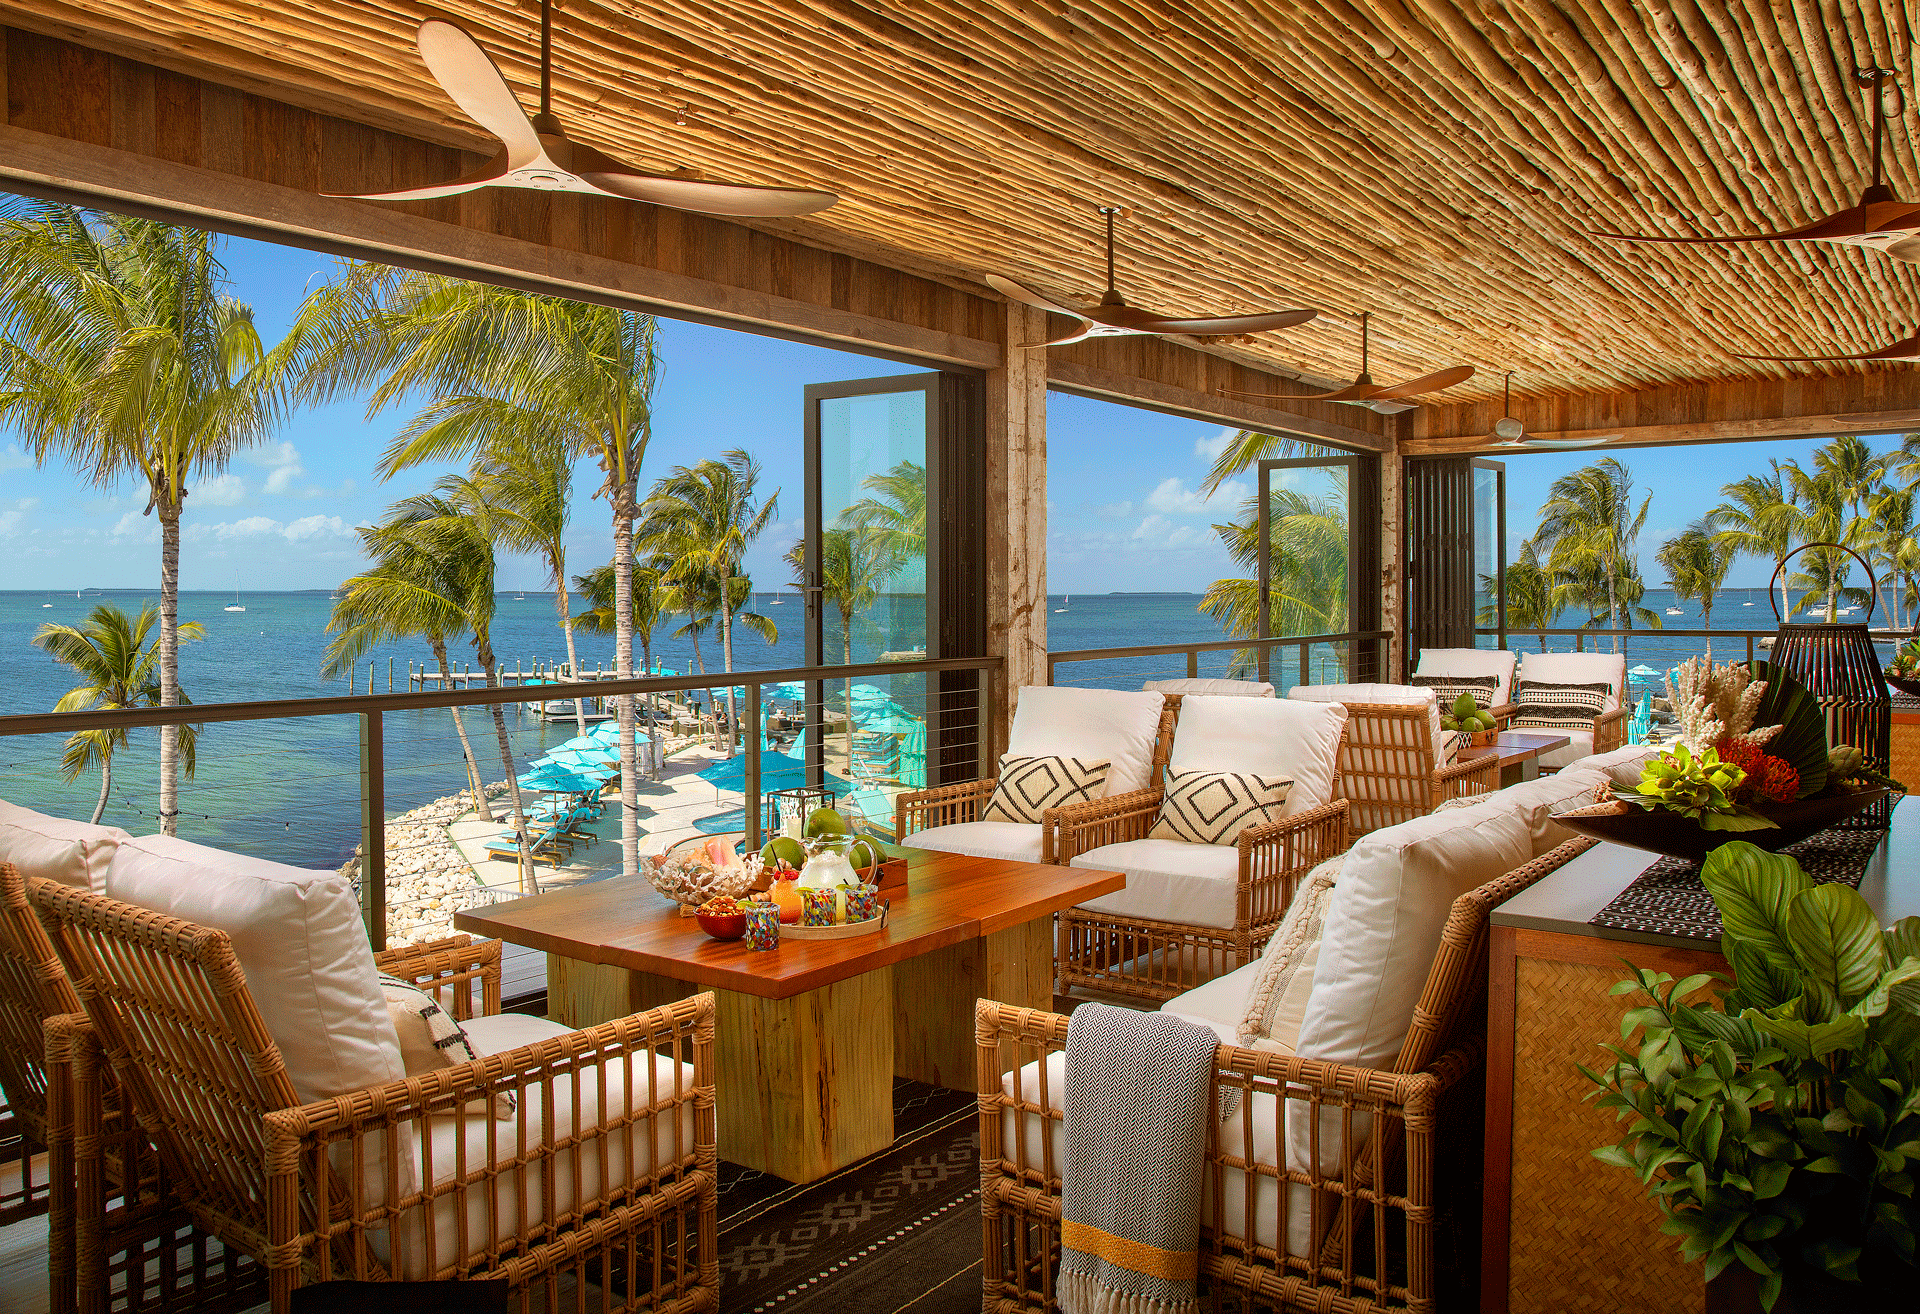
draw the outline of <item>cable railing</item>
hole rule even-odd
[[[1496,627],[1478,627],[1474,632],[1483,647],[1566,652],[1615,652],[1671,660],[1678,651],[1688,656],[1704,653],[1709,645],[1720,645],[1715,658],[1725,661],[1725,644],[1736,644],[1748,664],[1764,656],[1776,633],[1776,628],[1574,628],[1500,629]],[[1871,635],[1876,644],[1899,645],[1920,632],[1913,630],[1875,629]]]
[[[643,852],[697,850],[713,839],[755,851],[778,818],[769,796],[805,788],[810,798],[832,797],[859,830],[891,839],[893,797],[904,790],[989,774],[994,757],[992,710],[1001,658],[941,659],[484,687],[152,708],[0,716],[0,797],[82,818],[90,815],[98,786],[59,784],[62,747],[75,731],[108,728],[135,731],[135,750],[116,753],[110,822],[151,830],[159,822],[155,761],[141,734],[169,724],[201,727],[198,777],[180,782],[177,819],[183,836],[280,862],[297,847],[306,866],[337,865],[355,880],[372,945],[428,940],[449,933],[455,912],[542,889],[603,878],[621,870],[621,806],[640,816]],[[578,826],[556,839],[544,862],[506,828],[508,786],[492,709],[503,708],[515,780],[578,735],[574,716],[539,719],[528,701],[585,698],[605,708],[632,694],[640,778],[619,781],[619,802],[583,805]],[[464,724],[488,805],[476,806],[461,743],[446,709],[477,711]],[[522,784],[523,808],[529,812],[543,791]],[[603,730],[601,761],[618,742]],[[248,728],[223,741],[215,727]]]
[[[1282,695],[1295,685],[1374,682],[1381,679],[1388,630],[1363,631],[1062,651],[1048,653],[1048,683],[1137,690],[1147,680],[1212,677],[1273,684]],[[1063,680],[1062,666],[1076,666]]]

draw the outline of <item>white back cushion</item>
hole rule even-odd
[[[1529,823],[1497,796],[1471,808],[1446,810],[1375,831],[1358,840],[1346,856],[1326,922],[1315,981],[1302,1024],[1298,1053],[1317,1059],[1386,1069],[1396,1060],[1433,961],[1453,899],[1530,861],[1534,854]]]
[[[120,845],[131,838],[124,830],[52,817],[0,800],[0,861],[15,866],[26,879],[41,877],[97,894],[105,889],[108,870]]]
[[[1448,764],[1454,732],[1442,730],[1436,692],[1429,688],[1371,683],[1296,686],[1287,696],[1298,701],[1332,702],[1400,706],[1425,706],[1436,767]]]
[[[1609,683],[1612,691],[1603,710],[1612,710],[1620,705],[1620,693],[1626,678],[1626,659],[1624,654],[1576,653],[1525,653],[1520,660],[1517,680],[1561,684],[1584,684]]]
[[[1640,744],[1623,746],[1608,753],[1584,757],[1574,764],[1575,767],[1592,769],[1603,772],[1617,785],[1631,789],[1641,782],[1644,763],[1662,752],[1658,745]]]
[[[1005,751],[1012,755],[1077,757],[1085,761],[1107,760],[1110,764],[1102,797],[1111,797],[1146,788],[1151,784],[1153,754],[1165,698],[1153,691],[1134,692],[1053,686],[1029,686],[1021,688]]]
[[[1494,691],[1493,705],[1498,706],[1511,701],[1514,688],[1515,655],[1511,651],[1464,648],[1422,649],[1415,674],[1425,676],[1443,676],[1456,675],[1477,676],[1494,675],[1501,681]]]
[[[124,841],[108,874],[108,896],[229,934],[250,992],[284,1060],[295,1091],[303,1101],[317,1100],[404,1078],[405,1072],[358,907],[347,881],[337,873],[301,869],[212,849],[175,838],[154,836]]]
[[[1294,782],[1281,813],[1289,817],[1326,803],[1330,798],[1347,711],[1343,704],[1274,699],[1225,699],[1205,697],[1182,701],[1170,758],[1171,766],[1290,777]]]
[[[1595,802],[1596,790],[1607,780],[1606,773],[1588,768],[1586,759],[1555,773],[1497,791],[1475,806],[1498,803],[1512,810],[1528,826],[1532,856],[1537,857],[1572,838],[1575,834],[1552,820],[1553,815]]]
[[[1145,682],[1142,689],[1167,694],[1215,696],[1275,697],[1275,687],[1269,683],[1218,678],[1180,678]]]

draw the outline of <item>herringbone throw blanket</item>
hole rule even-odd
[[[1202,1167],[1213,1062],[1219,1037],[1211,1030],[1167,1015],[1087,1003],[1072,1013],[1066,1042],[1065,1158],[1062,1192],[1062,1254],[1057,1296],[1062,1314],[1197,1314],[1197,1249]]]

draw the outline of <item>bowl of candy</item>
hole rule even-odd
[[[738,899],[730,896],[717,896],[701,904],[695,916],[701,929],[712,938],[722,941],[738,940],[745,934],[747,918],[744,907]]]

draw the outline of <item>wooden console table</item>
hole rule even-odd
[[[1607,992],[1628,974],[1624,961],[1678,978],[1702,971],[1729,972],[1717,943],[1595,927],[1589,921],[1655,860],[1657,855],[1604,842],[1589,849],[1491,913],[1482,1278],[1482,1314],[1551,1314],[1632,1310],[1639,1314],[1732,1314],[1758,1308],[1745,1281],[1705,1283],[1702,1266],[1680,1261],[1677,1240],[1660,1232],[1660,1215],[1631,1174],[1593,1160],[1590,1151],[1620,1136],[1612,1114],[1582,1099],[1593,1087],[1574,1065],[1598,1069],[1610,1061],[1600,1045],[1619,1040],[1619,1020],[1628,1004]],[[1859,890],[1885,923],[1920,911],[1920,803],[1903,799],[1894,810],[1891,830],[1870,863]]]
[[[456,928],[548,952],[549,1016],[569,1026],[584,1027],[711,989],[717,1002],[715,1065],[717,1127],[721,1157],[796,1182],[814,1181],[893,1143],[892,1080],[897,1075],[970,1092],[975,1082],[974,1003],[979,996],[1043,1010],[1053,1005],[1053,913],[1126,886],[1120,873],[910,850],[908,887],[888,892],[892,907],[885,931],[836,941],[787,938],[771,952],[711,939],[640,878],[616,878],[456,914]]]

